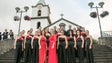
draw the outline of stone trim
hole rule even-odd
[[[51,23],[50,17],[45,17],[47,16],[43,17],[31,17],[31,20],[38,19],[47,19],[50,25]]]

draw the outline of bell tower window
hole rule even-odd
[[[41,10],[38,10],[38,16],[41,16]]]
[[[41,23],[39,22],[37,22],[37,30],[40,26],[41,28]]]

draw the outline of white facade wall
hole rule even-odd
[[[54,28],[55,25],[58,29],[59,27],[60,22],[61,23],[65,23],[66,24],[65,29],[66,30],[68,30],[68,26],[71,25],[73,29],[75,27],[76,29],[76,26],[70,23],[63,20],[60,21],[49,27],[49,29]]]
[[[31,22],[31,29],[32,27],[35,32],[37,29],[37,23],[40,22],[41,23],[41,27],[44,28],[49,25],[48,18],[41,18],[44,17],[49,17],[50,11],[49,7],[46,5],[37,5],[37,7],[33,7],[32,10],[32,17],[36,17],[34,18],[39,17],[36,19],[32,19]],[[41,10],[41,15],[42,16],[38,16],[38,10],[40,10]],[[40,9],[38,7],[38,6],[42,6],[42,8]],[[38,18],[39,18],[39,19],[38,20]]]
[[[49,8],[46,6],[43,7],[43,5],[41,9],[40,8],[41,12],[41,15],[42,17],[49,16],[50,12],[49,13]],[[39,11],[38,6],[34,8],[32,8],[32,17],[38,17],[38,9]],[[40,17],[40,16],[39,15],[39,17]]]
[[[37,22],[40,22],[41,24],[42,29],[43,28],[49,25],[47,18],[45,19],[33,19],[31,22],[31,29],[32,27],[35,32],[37,29]]]

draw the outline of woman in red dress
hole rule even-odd
[[[39,63],[46,63],[46,46],[47,48],[46,43],[45,31],[43,29],[42,34],[39,39]]]
[[[50,43],[49,44],[49,50],[48,59],[48,63],[58,63],[57,59],[56,50],[56,36],[58,35],[55,34],[53,29],[52,28],[50,32],[51,34],[51,35],[49,39]]]

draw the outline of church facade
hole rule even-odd
[[[32,6],[32,11],[31,24],[31,28],[33,28],[35,30],[39,28],[39,27],[46,28],[53,28],[55,25],[58,29],[60,26],[65,26],[65,29],[69,28],[67,26],[71,25],[73,27],[79,26],[79,25],[72,22],[68,20],[63,18],[63,14],[61,14],[62,17],[58,20],[53,23],[52,23],[50,19],[50,15],[51,11],[50,13],[50,8],[48,4],[47,6],[44,0],[39,0],[39,2],[34,6]]]

